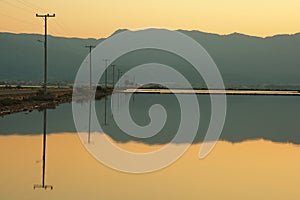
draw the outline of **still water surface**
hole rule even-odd
[[[208,96],[199,95],[201,114],[200,128],[194,143],[180,159],[169,167],[153,173],[136,175],[118,172],[105,166],[93,158],[85,149],[77,135],[72,117],[72,104],[59,105],[56,110],[48,110],[47,125],[48,129],[46,183],[55,186],[53,191],[33,190],[33,184],[40,183],[41,175],[41,159],[43,120],[43,113],[36,111],[28,114],[18,113],[0,118],[0,152],[1,157],[0,174],[0,199],[201,199],[299,199],[300,193],[298,186],[300,182],[300,175],[298,171],[300,167],[300,143],[299,122],[300,104],[299,97],[245,96],[228,96],[227,116],[221,139],[209,156],[202,160],[198,160],[198,152],[209,122],[210,112],[210,102]],[[178,103],[171,95],[158,95],[138,94],[130,103],[132,116],[136,123],[142,125],[149,123],[148,108],[154,103],[163,104],[168,114],[168,118],[164,128],[157,136],[147,139],[139,139],[127,135],[116,127],[109,108],[107,114],[107,125],[103,126],[107,135],[120,147],[134,152],[147,152],[161,147],[170,141],[180,119]],[[104,99],[96,102],[96,106],[99,122],[104,124]],[[184,138],[180,138],[173,146],[184,144]],[[122,98],[119,105],[122,105]]]

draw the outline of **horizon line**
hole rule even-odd
[[[251,37],[263,39],[271,38],[281,36],[292,36],[300,34],[300,32],[290,33],[280,33],[272,35],[266,36],[262,36],[252,35],[244,33],[238,32],[233,32],[226,34],[222,34],[210,32],[207,32],[199,30],[193,29],[194,30],[178,29],[174,30],[165,28],[152,28],[155,29],[164,29],[174,31],[184,32],[182,31],[189,32],[196,32],[200,33],[213,35],[218,36],[223,36],[240,35],[248,37]],[[48,36],[59,38],[79,39],[92,39],[97,40],[106,39],[115,34],[121,31],[130,31],[135,32],[133,31],[143,30],[141,29],[129,29],[121,28],[114,31],[114,32],[107,37],[103,37],[97,38],[93,37],[89,37],[69,36],[62,36],[50,34],[48,32]],[[0,31],[0,34],[4,33],[8,34],[21,35],[39,35],[43,36],[45,34],[41,33],[19,32],[18,32]]]

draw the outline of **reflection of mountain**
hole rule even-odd
[[[227,115],[223,132],[220,139],[225,141],[236,142],[257,139],[264,139],[278,142],[300,144],[299,123],[300,104],[299,97],[257,96],[229,96],[228,100]],[[173,99],[172,95],[165,95],[153,94],[150,96],[146,94],[136,94],[131,104],[131,112],[133,120],[139,125],[144,126],[151,122],[148,115],[149,107],[154,104],[160,104],[164,106],[167,112],[168,116],[165,126],[162,131],[153,137],[145,139],[137,139],[126,134],[116,127],[111,115],[110,110],[108,110],[108,126],[103,126],[106,133],[115,140],[120,142],[137,141],[149,144],[164,144],[170,141],[176,132],[180,121],[180,115],[178,102]],[[38,134],[42,134],[42,112],[35,111],[27,115],[20,113],[6,116],[0,119],[0,135],[4,135],[17,134],[21,135]],[[76,132],[72,117],[71,104],[63,104],[54,110],[48,110],[48,114],[47,129],[48,133]],[[195,141],[197,143],[202,141],[210,120],[210,106],[209,97],[200,95],[199,97],[201,115],[199,132]],[[96,102],[96,109],[98,113],[99,122],[103,124],[103,106],[104,100]],[[179,143],[185,142],[186,138],[184,136],[175,141]],[[83,114],[83,121],[88,122],[87,114]],[[110,105],[110,99],[108,98],[108,105]],[[121,97],[121,103],[125,99]],[[18,121],[18,126],[14,125]],[[86,125],[86,131],[88,130]]]
[[[300,34],[290,35],[281,35],[265,38],[254,37],[236,33],[224,36],[194,31],[182,31],[180,31],[190,36],[203,45],[215,61],[219,68],[222,74],[227,87],[253,87],[257,88],[268,87],[279,87],[292,88],[296,85],[300,86],[300,66],[299,68],[300,59],[299,55],[300,49]],[[44,38],[40,35],[20,34],[0,33],[0,80],[11,79],[18,80],[42,80],[43,67],[43,44],[36,41]],[[66,38],[55,37],[49,36],[49,80],[66,80],[73,81],[78,68],[88,52],[84,46],[87,44],[98,44],[102,40],[90,39]],[[139,52],[133,52],[126,56],[122,57],[116,61],[117,67],[122,68],[123,72],[135,65],[154,61],[172,66],[186,75],[195,87],[200,87],[204,86],[189,65],[183,60],[168,53],[150,50],[144,50]]]

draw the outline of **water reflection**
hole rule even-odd
[[[20,113],[0,118],[0,150],[1,154],[0,177],[0,199],[72,199],[76,200],[87,199],[194,199],[275,199],[298,198],[300,194],[298,187],[300,183],[299,166],[300,146],[291,144],[300,144],[299,124],[300,102],[298,97],[237,96],[229,96],[227,118],[221,140],[227,140],[218,142],[211,154],[203,160],[199,160],[197,155],[210,117],[210,104],[208,96],[198,96],[200,102],[201,118],[199,132],[194,143],[182,157],[169,167],[154,173],[135,175],[118,172],[103,165],[93,158],[84,148],[75,131],[71,110],[71,104],[60,105],[57,109],[40,112],[36,111],[28,114]],[[104,113],[105,99],[95,102],[98,120],[115,145],[132,152],[149,152],[162,148],[170,139],[180,120],[178,102],[170,95],[152,95],[150,99],[148,95],[137,94],[130,103],[132,118],[137,124],[144,125],[149,124],[148,109],[154,103],[163,104],[169,116],[163,130],[154,137],[142,140],[127,135],[117,128],[111,114],[110,106],[107,107],[106,120]],[[39,190],[32,190],[32,184],[39,182],[41,178],[39,172],[46,164],[34,162],[40,158],[40,150],[44,149],[40,134],[45,135],[46,131],[40,131],[45,130],[50,133],[47,137],[47,167],[47,180],[55,186],[55,190],[47,192]],[[89,130],[89,119],[83,112],[83,120],[86,125],[85,131]],[[126,96],[122,96],[116,103],[121,107]],[[88,106],[90,102],[79,102],[84,106]],[[42,178],[42,186],[46,186],[46,180]],[[177,143],[183,143],[185,138],[181,138]],[[171,144],[176,148],[182,144]],[[282,143],[274,143],[266,140],[276,141]],[[97,131],[90,128],[91,132]],[[106,102],[110,102],[109,96]]]
[[[243,199],[247,200],[260,199],[270,199],[274,200],[289,199],[297,199],[300,195],[299,187],[300,181],[299,167],[300,147],[296,145],[275,143],[259,140],[245,142],[234,144],[222,141],[218,143],[210,155],[203,160],[199,160],[197,156],[201,144],[194,144],[189,149],[179,160],[169,167],[154,173],[135,175],[118,172],[103,165],[96,160],[85,150],[76,134],[61,133],[48,135],[47,162],[47,181],[54,185],[55,189],[51,191],[37,190],[32,190],[32,183],[40,182],[40,176],[37,172],[40,168],[40,164],[33,162],[40,157],[41,141],[40,135],[32,136],[17,135],[7,136],[0,136],[0,152],[6,152],[1,154],[0,178],[0,199],[29,199],[36,200],[67,199],[78,200],[87,199],[91,200],[102,199],[143,199],[147,200],[160,199],[188,199],[192,200],[205,199],[215,200],[228,199]],[[154,146],[158,149],[162,145],[147,145],[134,142],[117,144],[122,148],[132,150],[151,151]]]
[[[46,172],[46,155],[47,137],[47,109],[44,109],[43,112],[43,139],[42,161],[42,175],[41,180],[42,178],[41,184],[34,184],[33,189],[39,188],[45,189],[50,188],[52,191],[53,187],[52,185],[47,185],[45,184]]]
[[[228,96],[228,104],[227,115],[223,132],[220,139],[231,142],[239,142],[248,140],[263,139],[279,142],[300,144],[299,122],[300,104],[299,97],[269,96]],[[123,142],[135,141],[150,144],[164,144],[171,140],[176,132],[180,118],[178,103],[172,95],[136,94],[134,98],[130,101],[131,113],[133,120],[138,124],[142,126],[149,124],[148,108],[152,105],[158,103],[164,106],[168,115],[167,121],[163,130],[153,137],[145,139],[141,139],[129,136],[121,131],[116,125],[111,114],[110,101],[110,97],[107,97],[107,114],[104,113],[104,107],[105,99],[94,102],[96,105],[98,119],[107,134],[116,141]],[[0,119],[0,125],[1,129],[0,134],[5,135],[16,134],[20,135],[33,134],[41,134],[42,127],[42,112],[35,111],[27,115],[21,113],[10,115]],[[48,133],[76,132],[72,117],[71,104],[62,104],[57,109],[48,111]],[[201,118],[198,133],[194,142],[197,143],[202,142],[210,120],[210,104],[209,97],[204,95],[199,95],[198,97],[200,104]],[[118,106],[122,106],[122,101],[127,97],[121,97],[117,102],[112,102]],[[88,118],[83,115],[83,119],[86,124],[85,132],[88,132]],[[185,142],[185,138],[180,138],[176,143],[181,143]],[[98,131],[92,129],[91,132]],[[85,105],[85,102],[80,103]]]

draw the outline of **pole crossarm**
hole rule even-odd
[[[40,14],[36,14],[36,17],[55,17],[55,14],[46,14],[42,15]]]

